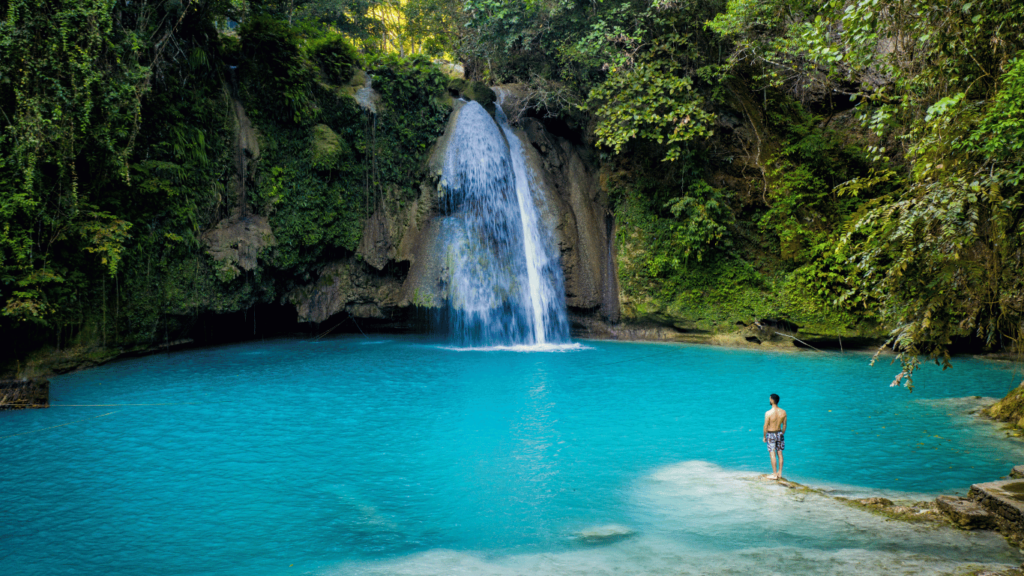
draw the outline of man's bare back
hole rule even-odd
[[[766,411],[765,416],[765,432],[785,432],[786,418],[786,411],[774,405],[770,410]]]

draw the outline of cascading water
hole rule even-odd
[[[459,345],[473,347],[560,344],[569,342],[562,273],[550,232],[543,228],[522,147],[499,105],[494,120],[478,102],[468,102],[460,111],[445,157],[443,182],[446,217],[442,224],[442,237],[446,245],[446,264],[448,280],[447,316],[451,335]]]

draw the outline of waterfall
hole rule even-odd
[[[494,120],[478,102],[469,102],[461,108],[446,152],[442,181],[443,207],[446,214],[441,226],[446,258],[448,329],[457,344],[470,347],[563,344],[569,341],[562,274],[551,232],[544,228],[537,205],[544,200],[530,177],[521,143],[498,106]]]

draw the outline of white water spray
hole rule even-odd
[[[471,346],[560,344],[569,341],[562,274],[550,232],[544,229],[537,208],[538,194],[529,173],[522,145],[499,106],[494,119],[475,101],[462,106],[446,153],[443,182],[445,206],[448,215],[443,224],[443,236],[447,246],[449,289],[447,311],[451,333],[460,345]]]

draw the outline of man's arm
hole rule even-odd
[[[765,419],[763,427],[763,442],[767,442],[766,436],[769,420],[769,414],[767,411],[765,414]]]
[[[788,414],[786,413],[785,412],[782,418],[781,425],[780,429],[783,434],[785,434],[787,428],[788,422]]]

